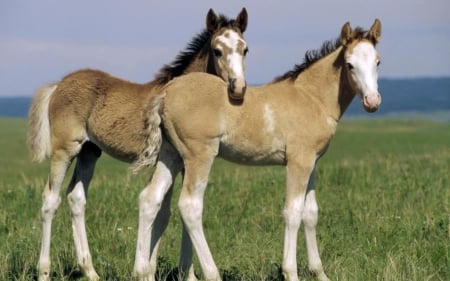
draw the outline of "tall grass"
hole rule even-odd
[[[450,124],[417,121],[381,120],[345,120],[341,124],[329,150],[318,165],[316,186],[319,209],[318,242],[325,271],[332,280],[450,280]],[[282,280],[280,269],[284,227],[282,213],[285,190],[284,167],[248,167],[217,160],[213,168],[205,198],[204,225],[206,236],[216,262],[225,280]],[[48,173],[48,162],[41,164],[30,164],[25,145],[26,121],[19,119],[0,119],[0,280],[35,280],[40,244],[41,227],[40,221],[41,193]],[[127,165],[103,155],[99,162],[90,190],[86,215],[88,234],[94,264],[101,277],[106,280],[130,280],[134,257],[138,212],[137,197],[152,171],[131,177]],[[63,201],[54,222],[51,249],[53,280],[74,280],[81,276],[77,270],[67,202]],[[176,272],[180,246],[181,226],[176,204],[180,187],[178,178],[172,202],[172,218],[161,244],[158,273],[159,279],[172,279]],[[302,228],[298,246],[298,261],[299,275],[302,280],[315,280],[308,269]],[[200,267],[195,259],[197,275],[201,277]]]

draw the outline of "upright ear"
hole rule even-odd
[[[345,46],[351,42],[352,40],[352,34],[353,32],[349,22],[346,22],[343,26],[341,30],[341,34],[340,39],[342,45]]]
[[[381,35],[381,23],[379,19],[375,19],[375,20],[368,33],[368,39],[375,45],[380,41]]]
[[[240,29],[242,33],[244,33],[247,27],[248,21],[248,14],[245,7],[244,7],[238,15],[236,19],[236,22]]]
[[[212,33],[216,31],[219,25],[218,17],[217,16],[213,10],[212,7],[208,12],[206,19],[206,27],[209,32]]]

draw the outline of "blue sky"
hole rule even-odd
[[[206,13],[211,8],[230,17],[235,17],[242,7],[246,7],[249,14],[249,24],[245,35],[250,51],[248,55],[246,76],[249,84],[265,83],[292,68],[293,64],[300,63],[306,50],[319,48],[323,41],[336,38],[343,24],[349,20],[352,26],[370,27],[375,18],[379,18],[383,24],[382,39],[377,48],[382,58],[379,77],[392,78],[402,78],[450,76],[450,1],[446,0],[339,0],[301,1],[297,0],[271,1],[153,1],[149,0],[121,1],[95,1],[83,0],[73,1],[41,0],[37,1],[1,0],[0,5],[0,96],[31,96],[37,88],[44,84],[60,80],[64,75],[81,68],[97,68],[128,80],[142,83],[152,80],[157,71],[165,64],[171,62],[193,37],[204,28]]]

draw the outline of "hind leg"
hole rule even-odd
[[[101,156],[101,151],[98,147],[88,141],[83,146],[77,157],[77,161],[73,176],[67,190],[67,196],[72,218],[72,226],[78,264],[81,270],[89,280],[98,280],[99,278],[93,266],[86,233],[85,222],[85,207],[89,184],[92,178],[97,160]]]
[[[150,182],[139,195],[139,220],[134,273],[140,280],[155,280],[155,276],[157,259],[157,251],[160,238],[167,225],[170,214],[170,202],[172,186],[176,176],[182,168],[182,162],[177,153],[167,141],[164,141],[159,152],[159,159]]]
[[[77,154],[81,147],[80,143],[72,143],[72,145],[68,145],[64,148],[54,149],[51,158],[49,177],[44,190],[42,197],[41,220],[42,218],[42,235],[40,255],[38,264],[39,280],[50,280],[50,254],[51,228],[53,219],[61,201],[60,192],[63,181],[68,168],[72,162],[73,156]]]

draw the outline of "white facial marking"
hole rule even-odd
[[[357,90],[366,111],[371,112],[375,112],[380,104],[381,102],[381,97],[378,91],[377,78],[378,80],[378,68],[379,58],[374,46],[369,41],[361,41],[352,48],[346,58],[346,61],[349,67],[351,76],[357,88]]]
[[[240,46],[238,45],[243,44],[245,47],[246,42],[240,37],[238,33],[232,30],[227,30],[224,34],[217,37],[218,42],[219,41],[227,47],[231,49],[233,53],[236,52],[237,52],[237,46]]]
[[[267,103],[264,107],[264,111],[263,116],[265,124],[266,132],[268,133],[272,133],[274,130],[274,125],[273,112],[269,105]]]
[[[217,37],[217,40],[221,43],[227,48],[231,50],[230,54],[226,58],[229,66],[230,65],[231,69],[236,77],[237,78],[244,78],[244,73],[243,56],[238,51],[238,47],[244,45],[245,47],[246,42],[240,37],[238,33],[232,30],[227,30],[224,34]]]
[[[355,46],[352,51],[350,55],[347,59],[347,63],[350,63],[353,67],[352,72],[353,78],[356,83],[363,94],[372,93],[378,93],[377,78],[378,74],[377,69],[378,56],[376,51],[374,47],[371,43],[363,41]]]

